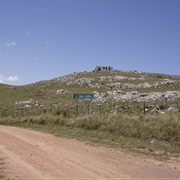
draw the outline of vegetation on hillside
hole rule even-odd
[[[156,88],[151,87],[149,88],[141,88],[135,91],[141,92],[139,93],[155,92],[176,91],[180,91],[180,76],[174,76],[162,74],[144,73],[140,73],[136,71],[129,71],[131,72],[123,71],[118,71],[116,70],[108,72],[89,72],[75,73],[65,76],[46,81],[43,81],[23,86],[12,86],[8,85],[0,84],[0,116],[15,116],[21,114],[25,115],[31,113],[36,114],[40,114],[45,109],[48,111],[52,111],[58,107],[62,108],[69,107],[73,112],[74,107],[74,103],[73,94],[78,93],[93,93],[95,92],[107,94],[108,89],[104,88],[103,84],[105,85],[109,83],[107,80],[101,81],[102,77],[117,77],[119,76],[127,78],[118,80],[119,83],[140,84],[147,83],[151,85],[155,83],[160,83],[167,79],[176,82],[169,85],[163,85]],[[17,106],[18,103],[24,101],[28,101],[30,100],[37,101],[37,106],[26,106]],[[95,87],[90,88],[88,83],[77,83],[82,80],[86,78],[93,79],[95,80],[90,83]],[[111,98],[107,99],[109,104],[115,103],[117,106],[121,107],[124,103],[120,102],[117,102]],[[131,92],[136,89],[126,88],[122,92]],[[105,103],[94,103],[94,106],[103,105],[103,107]],[[97,84],[101,84],[102,88],[95,88]],[[178,100],[172,105],[178,107]],[[129,102],[125,102],[125,104],[129,103],[131,107],[133,103]],[[136,105],[139,103],[135,101],[136,106],[141,106],[143,105]],[[83,101],[81,104],[89,104]],[[171,106],[171,102],[169,100],[169,107]],[[160,101],[156,104],[162,103],[160,104],[164,103]],[[72,82],[76,80],[76,83]],[[155,102],[152,103],[155,105]],[[122,113],[122,110],[119,111]],[[71,79],[72,81],[68,80]]]

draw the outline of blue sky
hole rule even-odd
[[[42,80],[47,80],[75,72],[88,71],[92,71],[96,65],[100,65],[111,66],[115,69],[124,70],[137,70],[145,72],[153,72],[180,75],[180,0],[0,0],[0,83],[22,85],[36,82]]]

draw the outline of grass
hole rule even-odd
[[[4,164],[2,159],[0,157],[0,180],[4,178],[3,174],[2,176],[3,168],[3,164]]]
[[[179,157],[180,153],[180,131],[179,133],[180,125],[180,113],[173,114],[159,115],[137,115],[132,116],[125,114],[115,114],[103,115],[85,116],[77,118],[70,118],[64,117],[63,114],[58,115],[60,116],[47,114],[46,115],[25,117],[20,119],[14,119],[8,118],[0,120],[0,124],[5,125],[19,126],[20,127],[29,128],[47,133],[50,133],[60,137],[73,138],[91,143],[95,145],[101,145],[110,147],[121,148],[126,150],[148,155],[161,159],[166,158]]]

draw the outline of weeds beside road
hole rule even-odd
[[[6,125],[23,127],[38,130],[58,136],[70,138],[74,138],[110,147],[123,148],[127,150],[145,154],[147,155],[151,155],[157,158],[178,158],[180,153],[180,112],[175,114],[151,115],[142,115],[132,116],[125,114],[112,114],[108,115],[86,116],[75,118],[70,118],[59,116],[45,114],[40,116],[30,116],[22,118],[4,118],[0,120],[0,125]]]
[[[4,177],[2,175],[3,171],[3,161],[0,157],[0,180]]]

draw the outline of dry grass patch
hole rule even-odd
[[[103,115],[85,116],[77,118],[69,118],[62,115],[49,115],[33,116],[25,117],[21,119],[16,119],[8,118],[0,120],[0,124],[7,125],[19,126],[33,129],[42,131],[47,133],[51,133],[57,136],[72,138],[95,143],[111,147],[122,148],[132,151],[143,153],[148,155],[152,155],[158,158],[162,158],[179,157],[180,153],[180,113],[173,114],[155,115],[142,115],[132,116],[125,114],[118,114],[114,113],[109,115]]]

